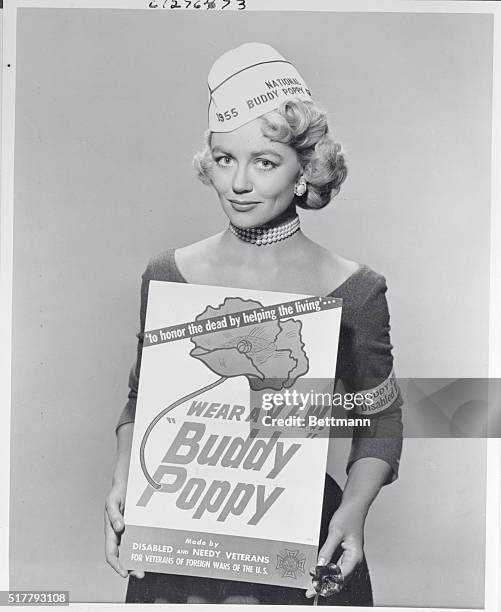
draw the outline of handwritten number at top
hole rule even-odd
[[[218,9],[216,0],[162,0],[150,0],[147,7],[155,9],[157,8],[170,9],[183,8],[183,2],[185,9],[202,9],[203,6],[207,10]],[[246,4],[246,0],[236,0],[236,3],[238,10],[243,10],[247,8]],[[227,9],[231,4],[233,0],[222,0],[221,10]]]

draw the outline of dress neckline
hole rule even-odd
[[[325,296],[323,297],[328,297],[332,296],[343,288],[353,280],[361,273],[367,269],[367,266],[364,264],[359,264],[357,269],[349,276],[339,285]],[[190,284],[183,275],[180,271],[176,261],[175,254],[176,248],[169,249],[169,255],[172,267],[177,275],[183,283]]]

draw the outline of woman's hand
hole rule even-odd
[[[140,571],[128,571],[121,566],[119,559],[119,547],[121,536],[125,528],[123,513],[125,502],[126,484],[125,483],[114,483],[106,499],[104,515],[105,549],[105,553],[106,559],[110,566],[121,576],[125,578],[130,574],[138,578],[144,578],[144,572]]]
[[[363,559],[364,530],[365,520],[370,507],[383,485],[389,481],[392,470],[390,465],[384,460],[374,457],[363,457],[354,462],[350,469],[344,490],[341,504],[330,521],[328,536],[319,553],[317,565],[325,565],[332,561],[340,566],[344,577],[348,578],[355,568]],[[343,550],[339,559],[331,559],[339,544]],[[306,593],[307,598],[315,595],[315,590],[311,586]]]
[[[342,504],[334,514],[330,522],[328,536],[319,553],[319,558],[322,562],[321,565],[327,564],[332,560],[339,566],[345,578],[348,578],[355,568],[363,559],[365,512],[355,505],[346,504]],[[337,560],[332,558],[336,549],[341,544],[343,551],[341,557]]]
[[[358,564],[363,560],[364,528],[366,512],[355,504],[342,503],[331,519],[327,538],[319,553],[317,565],[326,565],[332,561],[340,567],[344,578],[347,580]],[[340,544],[343,551],[339,559],[334,559],[333,555]],[[315,596],[316,592],[313,587],[309,587],[305,595],[309,598]]]
[[[105,549],[106,560],[117,573],[125,578],[129,574],[139,578],[144,578],[144,571],[128,571],[122,567],[119,561],[119,548],[121,537],[125,527],[123,515],[125,504],[125,499],[133,433],[133,423],[125,423],[117,429],[117,459],[114,472],[112,487],[106,499],[104,515]]]

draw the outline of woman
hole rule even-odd
[[[202,181],[214,187],[230,225],[225,231],[175,251],[171,249],[151,259],[143,276],[139,340],[136,364],[131,373],[129,401],[117,425],[118,453],[112,488],[107,500],[105,513],[106,555],[108,561],[121,576],[128,576],[118,559],[119,537],[124,528],[123,511],[142,347],[148,283],[151,279],[337,297],[344,299],[336,376],[349,391],[393,389],[393,393],[380,394],[382,400],[373,416],[369,435],[355,431],[347,468],[348,478],[343,492],[328,474],[326,480],[319,547],[319,565],[337,561],[347,582],[340,593],[319,600],[320,605],[373,605],[372,590],[363,551],[364,522],[370,506],[382,486],[396,479],[401,448],[401,399],[392,374],[392,361],[385,279],[367,267],[335,255],[306,237],[300,229],[296,208],[317,209],[326,205],[338,192],[347,172],[341,150],[329,133],[325,113],[318,109],[298,71],[270,46],[251,42],[227,53],[217,60],[209,75],[209,127],[204,150],[195,157],[195,166]],[[312,591],[258,584],[151,573],[131,572],[127,602],[213,603],[312,604]]]

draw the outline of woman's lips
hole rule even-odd
[[[259,202],[255,201],[249,201],[229,199],[230,200],[228,200],[233,208],[238,211],[243,212],[249,211],[259,204]]]

